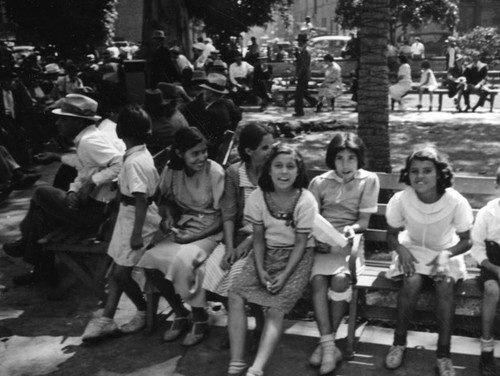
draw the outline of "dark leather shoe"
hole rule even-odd
[[[46,283],[55,286],[58,281],[57,274],[53,273],[41,273],[36,271],[34,268],[33,270],[23,275],[13,277],[13,283],[17,286],[30,286],[30,285]]]
[[[14,175],[12,179],[12,188],[20,190],[21,189],[26,189],[31,187],[41,176],[41,174],[35,173],[22,173],[20,174]]]
[[[3,251],[8,255],[11,257],[23,257],[25,253],[25,242],[22,240],[24,239],[20,239],[16,241],[11,243],[7,243],[3,244]]]

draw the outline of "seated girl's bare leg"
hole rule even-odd
[[[264,328],[256,357],[251,368],[258,371],[262,371],[266,365],[278,343],[282,333],[284,313],[274,308],[269,308],[266,313]]]
[[[484,283],[484,288],[483,297],[481,305],[482,329],[482,335],[483,339],[488,339],[492,338],[492,329],[494,322],[496,314],[497,308],[498,303],[500,299],[500,287],[498,282],[494,280],[489,280]]]
[[[347,310],[350,299],[346,300],[343,295],[344,295],[349,291],[350,285],[350,276],[344,272],[333,277],[332,276],[330,288],[332,292],[330,301],[331,309],[331,320],[333,332],[334,334],[336,332]]]
[[[119,265],[113,264],[113,269],[109,283],[109,290],[105,305],[103,312],[103,317],[113,318],[115,314],[119,301],[123,292],[123,286],[120,282],[121,278],[122,279],[120,275],[124,273],[123,268],[125,267],[120,267]]]
[[[245,300],[240,296],[230,291],[228,298],[229,307],[228,318],[228,327],[230,343],[231,362],[236,361],[244,361],[245,355],[244,357],[245,348],[247,325],[247,320],[245,312]]]
[[[332,333],[332,327],[330,319],[329,309],[328,302],[328,293],[329,277],[320,275],[315,275],[312,280],[312,299],[316,321],[320,335],[323,335]]]
[[[452,321],[454,312],[455,304],[454,294],[453,291],[455,282],[452,277],[448,277],[436,283],[436,315],[438,327],[438,357],[449,357],[449,348],[451,340]],[[440,354],[440,345],[448,349],[441,349],[446,353]]]
[[[408,326],[414,312],[418,295],[422,287],[423,281],[423,277],[418,274],[414,274],[410,277],[405,277],[403,280],[403,284],[398,293],[397,314],[397,318],[394,336],[394,345],[405,346]]]
[[[182,301],[179,295],[175,291],[174,287],[171,281],[167,280],[162,272],[158,270],[152,269],[145,269],[147,277],[151,280],[154,286],[159,290],[161,294],[167,301],[171,307],[177,317],[183,317],[188,316],[189,312],[184,306]]]

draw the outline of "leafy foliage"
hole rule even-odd
[[[55,45],[61,54],[68,57],[75,57],[85,52],[88,46],[93,47],[101,45],[113,36],[114,24],[117,15],[115,8],[116,0],[4,0],[7,16],[17,27],[16,33],[18,40],[41,45]]]
[[[277,10],[281,13],[293,3],[293,0],[190,0],[186,0],[186,4],[190,18],[201,20],[206,24],[206,32],[211,35],[219,35],[220,39],[227,39],[232,35],[238,35],[242,32],[248,31],[249,27],[254,26],[261,26],[272,21],[272,14],[273,10]]]
[[[392,22],[399,23],[402,25],[410,25],[414,27],[418,27],[424,24],[432,21],[446,25],[451,29],[457,25],[459,20],[458,4],[460,0],[390,0],[390,4],[389,8],[391,12]],[[361,26],[361,14],[364,9],[367,9],[370,0],[339,0],[336,11],[336,21],[344,27],[349,29]]]
[[[500,34],[497,28],[491,27],[485,27],[477,26],[470,32],[458,38],[458,46],[465,55],[469,55],[476,51],[480,53],[483,58],[488,62],[491,62],[500,60]]]

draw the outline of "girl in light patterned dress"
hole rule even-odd
[[[270,131],[267,127],[257,123],[250,123],[241,130],[239,137],[238,151],[241,161],[229,166],[226,172],[224,194],[221,201],[224,235],[224,243],[219,244],[207,261],[205,267],[204,289],[218,295],[215,299],[222,300],[225,305],[227,304],[228,289],[241,271],[248,257],[252,257],[252,224],[243,219],[244,208],[249,196],[256,188],[264,164],[271,152],[274,140]],[[253,313],[256,320],[256,325],[253,338],[258,345],[263,323],[263,317],[260,309],[255,309]],[[222,348],[229,348],[229,340],[226,335],[221,345]]]
[[[127,333],[135,332],[143,328],[146,324],[146,303],[140,287],[132,278],[132,270],[145,252],[145,248],[152,240],[157,230],[161,219],[156,205],[152,199],[158,184],[159,178],[152,156],[146,148],[145,142],[151,131],[151,121],[146,112],[136,105],[132,105],[122,110],[118,115],[116,131],[119,138],[123,139],[127,148],[122,169],[118,178],[120,206],[108,252],[114,262],[113,269],[109,284],[109,293],[102,316],[91,320],[86,328],[82,339],[87,342],[104,336],[113,334],[118,331],[117,324],[112,320],[123,292],[127,295],[137,308],[137,313],[129,323],[121,327],[121,331]]]
[[[265,324],[257,353],[252,366],[247,371],[246,376],[261,376],[278,342],[283,326],[284,315],[291,310],[301,296],[309,278],[312,263],[314,240],[311,235],[314,219],[318,212],[317,204],[311,193],[306,189],[307,181],[303,159],[298,152],[287,146],[276,146],[273,150],[269,159],[264,166],[259,182],[259,187],[251,194],[245,207],[245,219],[253,224],[253,245],[254,257],[248,259],[240,275],[230,288],[229,297],[229,329],[231,348],[231,360],[229,366],[228,375],[243,375],[246,369],[244,358],[244,348],[247,323],[245,312],[245,302],[261,305],[265,310]]]
[[[170,160],[160,177],[159,190],[161,194],[159,207],[162,218],[160,227],[168,236],[146,252],[137,265],[146,269],[147,276],[168,302],[175,314],[175,319],[163,336],[163,340],[167,342],[176,340],[191,327],[191,329],[182,342],[183,346],[193,346],[205,339],[208,333],[208,314],[205,309],[206,304],[205,293],[203,287],[204,269],[202,265],[222,239],[222,222],[220,208],[220,201],[224,188],[224,170],[220,165],[208,158],[206,140],[196,127],[182,128],[175,133]],[[184,306],[183,301],[191,306],[191,312]]]
[[[371,214],[377,211],[377,203],[379,191],[379,182],[376,174],[363,169],[365,161],[365,147],[361,139],[353,133],[336,133],[328,146],[326,154],[326,164],[331,170],[314,178],[311,182],[309,189],[315,197],[318,203],[321,215],[339,231],[349,238],[353,237],[355,233],[361,233],[367,228]],[[311,278],[313,292],[312,297],[316,321],[320,335],[320,342],[308,361],[314,366],[320,366],[319,375],[327,374],[333,371],[343,355],[335,345],[336,332],[346,311],[352,292],[350,287],[351,279],[348,263],[351,250],[349,245],[344,248],[318,243],[314,255],[314,261]],[[358,259],[362,264],[363,254]]]

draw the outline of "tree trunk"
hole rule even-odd
[[[359,77],[358,106],[358,134],[367,146],[368,154],[368,168],[373,171],[384,172],[391,172],[390,156],[389,131],[388,125],[389,121],[388,81],[387,52],[388,33],[390,17],[389,12],[389,0],[371,0],[365,2],[366,6],[363,13],[361,23],[363,27],[359,30],[360,44]]]

